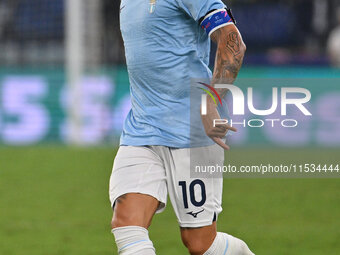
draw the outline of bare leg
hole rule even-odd
[[[181,228],[181,234],[182,240],[184,244],[188,249],[190,254],[193,255],[202,255],[207,251],[214,241],[215,238],[217,233],[216,227],[216,223],[215,221],[212,225],[198,228]]]
[[[114,212],[112,222],[112,233],[114,234],[119,254],[124,255],[155,255],[155,250],[151,241],[148,235],[148,228],[157,209],[159,204],[158,200],[148,195],[133,193],[128,193],[130,194],[123,195],[118,198],[114,207]]]
[[[115,204],[113,217],[111,226],[114,228],[128,226],[139,226],[148,229],[151,223],[153,217],[159,205],[159,201],[153,197],[148,195],[141,194],[135,193],[130,193],[121,196],[117,199]]]

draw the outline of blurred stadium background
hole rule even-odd
[[[130,108],[128,75],[125,64],[123,44],[119,29],[119,0],[0,0],[0,254],[73,254],[116,254],[109,224],[111,215],[107,195],[108,181],[124,118]],[[239,80],[240,86],[249,86],[249,82],[254,83],[264,101],[271,99],[269,87],[274,80],[279,86],[297,84],[312,91],[312,100],[309,106],[314,118],[301,120],[299,127],[288,132],[279,129],[243,130],[233,138],[233,150],[226,155],[231,164],[286,163],[317,163],[340,164],[340,0],[288,0],[284,1],[246,0],[225,1],[233,10],[248,49]],[[340,254],[340,196],[340,183],[337,179],[226,179],[223,204],[226,209],[221,216],[220,229],[246,239],[257,254],[279,255],[296,254]],[[159,254],[187,254],[179,239],[179,232],[173,212],[169,209],[161,215],[157,215],[151,229],[151,234]]]

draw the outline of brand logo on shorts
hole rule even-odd
[[[195,218],[197,218],[198,214],[203,212],[204,210],[203,208],[202,210],[194,213],[193,211],[186,213],[187,214],[188,214],[194,217]]]

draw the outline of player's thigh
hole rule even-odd
[[[110,180],[110,198],[112,207],[114,210],[114,215],[112,225],[116,227],[135,225],[144,227],[148,227],[155,212],[159,212],[163,210],[166,204],[167,194],[166,179],[164,167],[158,155],[149,148],[145,147],[121,146],[116,156]]]
[[[179,223],[180,227],[187,228],[200,228],[212,225],[213,222],[217,220],[217,216],[222,210],[221,204],[222,200],[223,179],[222,176],[217,178],[201,178],[199,174],[194,176],[190,171],[191,166],[196,163],[191,161],[192,157],[192,153],[199,153],[201,162],[205,162],[205,164],[217,165],[215,164],[223,165],[224,161],[224,151],[216,145],[194,149],[183,149],[171,150],[171,156],[169,160],[170,164],[166,166],[169,195]]]

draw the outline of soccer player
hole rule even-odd
[[[216,225],[218,215],[221,211],[222,189],[223,178],[190,178],[190,149],[202,155],[200,159],[212,165],[222,165],[224,160],[224,149],[230,148],[222,141],[228,130],[237,131],[232,127],[226,124],[214,127],[213,120],[222,118],[212,98],[207,99],[207,114],[201,116],[198,110],[200,126],[195,132],[195,142],[190,137],[190,101],[191,79],[196,78],[209,79],[212,86],[219,83],[233,83],[240,69],[246,48],[231,13],[220,0],[122,0],[120,8],[120,26],[123,37],[131,90],[132,107],[125,122],[118,152],[116,156],[110,181],[110,199],[113,210],[112,229],[120,255],[156,255],[153,244],[148,235],[148,229],[155,213],[163,211],[169,196],[180,226],[182,240],[191,255],[249,255],[253,254],[243,241],[225,233],[217,232]],[[217,50],[214,74],[208,68],[210,39],[217,43]],[[226,90],[216,89],[221,96],[226,95]]]

